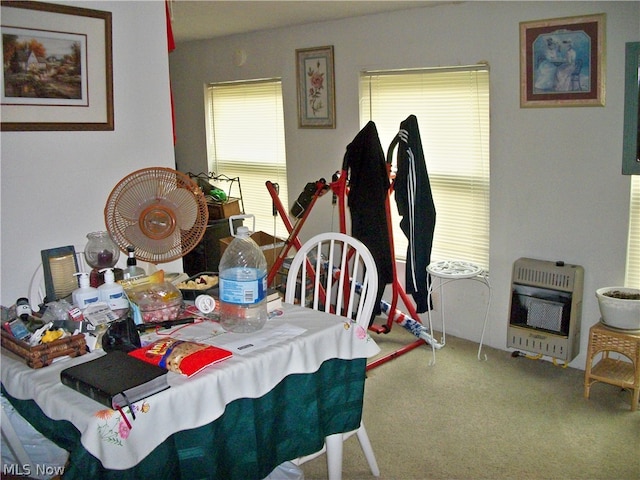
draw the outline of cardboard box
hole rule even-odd
[[[275,237],[262,231],[259,231],[252,234],[251,238],[256,242],[263,252],[267,261],[267,272],[269,272],[274,264],[278,256],[284,247],[285,245],[285,240],[280,238]],[[220,255],[223,255],[225,250],[234,238],[231,236],[220,239]]]
[[[230,197],[226,202],[222,203],[208,203],[209,217],[210,220],[215,220],[227,218],[231,217],[232,215],[236,215],[241,214],[240,199],[238,198]]]

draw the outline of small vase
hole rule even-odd
[[[92,267],[101,269],[113,267],[119,259],[120,251],[117,245],[106,231],[100,231],[87,234],[88,242],[85,247],[84,253],[87,263]]]
[[[87,234],[88,241],[85,247],[84,254],[87,263],[93,268],[90,274],[90,286],[96,288],[104,282],[103,276],[99,271],[105,268],[113,268],[119,259],[120,251],[117,245],[106,231],[99,231]]]

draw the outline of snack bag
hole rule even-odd
[[[209,365],[213,364],[226,359],[232,356],[232,352],[221,348],[196,342],[180,340],[168,337],[156,341],[144,347],[129,352],[129,354],[139,359],[162,367],[166,369],[189,377],[197,373]]]

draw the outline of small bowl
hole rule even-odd
[[[612,296],[606,295],[606,293],[619,292],[623,295],[629,295],[636,296],[640,295],[640,289],[629,288],[625,287],[605,287],[597,290],[596,295],[598,302],[603,323],[614,328],[626,330],[640,330],[640,299],[624,298],[617,298]]]
[[[169,302],[163,304],[149,305],[145,307],[140,307],[140,312],[143,323],[155,323],[173,320],[177,319],[180,313],[182,306],[182,298],[176,298]]]
[[[179,285],[178,287],[185,301],[195,301],[198,295],[207,294],[211,295],[213,292],[215,297],[219,296],[218,295],[218,284],[217,282],[212,286],[207,286],[203,285],[203,288],[181,288]],[[218,272],[201,272],[197,274],[190,277],[182,283],[185,284],[190,281],[197,281],[201,277],[205,276],[212,277],[218,277]]]

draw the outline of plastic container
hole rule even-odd
[[[180,313],[183,302],[183,298],[181,292],[170,282],[165,281],[161,283],[149,284],[141,285],[128,290],[129,300],[130,298],[134,319],[137,324],[142,323],[154,323],[177,319]]]
[[[194,301],[199,295],[208,294],[218,298],[218,272],[201,272],[190,277],[183,282],[181,282],[176,285],[182,294],[184,301]]]
[[[99,295],[99,300],[105,303],[113,310],[125,309],[129,308],[129,302],[122,286],[115,282],[114,274],[111,268],[101,269],[99,273],[104,273],[105,283],[101,285],[97,288]]]
[[[90,282],[89,273],[81,272],[73,275],[79,276],[79,283],[80,287],[72,292],[72,298],[73,304],[81,310],[83,310],[91,304],[99,301],[99,293],[98,289],[90,286]]]
[[[629,288],[625,287],[606,287],[596,290],[596,295],[603,323],[608,326],[615,328],[626,330],[640,330],[640,289]]]
[[[128,246],[127,249],[128,254],[127,263],[127,267],[123,271],[123,279],[131,279],[143,277],[147,274],[144,269],[137,265],[137,261],[135,253],[135,248],[132,246]]]
[[[219,302],[220,322],[224,329],[231,332],[246,333],[257,331],[263,327],[268,317],[267,308],[267,264],[264,254],[255,242],[250,237],[248,228],[240,225],[233,240],[226,249],[220,261],[219,268]]]

